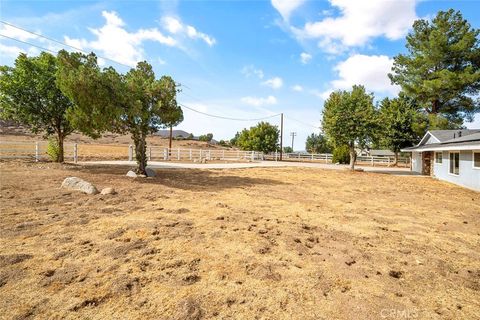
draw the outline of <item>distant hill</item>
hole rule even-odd
[[[183,130],[172,130],[172,134],[173,138],[186,138],[190,136],[190,133],[187,132]],[[159,130],[158,132],[154,133],[155,136],[159,136],[163,138],[168,138],[170,134],[170,131],[168,130]]]

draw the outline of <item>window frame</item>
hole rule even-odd
[[[449,164],[448,173],[449,175],[458,176],[460,175],[460,152],[458,151],[449,151]],[[451,155],[453,154],[458,154],[458,173],[451,172],[452,165],[451,162],[452,162]]]
[[[475,166],[475,154],[480,154],[480,150],[472,150],[472,168],[478,170],[480,170],[480,166],[476,167],[478,166]]]
[[[443,163],[443,153],[441,150],[440,152],[436,151],[434,152],[435,154],[435,164],[442,165]],[[438,162],[438,159],[437,154],[440,154],[441,155],[440,162]]]

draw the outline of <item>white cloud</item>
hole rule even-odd
[[[417,17],[415,12],[416,0],[387,1],[383,0],[371,0],[367,1],[349,0],[330,0],[330,4],[335,7],[340,11],[340,15],[336,17],[328,17],[316,22],[307,22],[303,28],[298,28],[292,27],[292,30],[298,39],[318,39],[318,46],[326,51],[330,53],[337,53],[343,51],[348,47],[361,46],[367,44],[371,38],[383,36],[391,40],[403,38]]]
[[[192,39],[200,39],[204,41],[209,47],[215,45],[216,41],[212,36],[206,34],[199,31],[194,27],[190,25],[185,25],[178,19],[174,17],[168,16],[161,18],[165,29],[171,33],[177,35],[183,35]]]
[[[241,71],[241,72],[245,77],[249,78],[253,76],[254,76],[260,79],[263,79],[264,75],[264,74],[263,70],[256,68],[252,65],[247,65],[249,66],[244,66]]]
[[[309,53],[302,52],[300,55],[300,61],[304,64],[305,64],[309,63],[312,58],[312,55],[308,54]]]
[[[297,92],[301,92],[303,91],[303,87],[300,85],[294,85],[293,87],[292,85],[292,90]]]
[[[33,39],[38,39],[39,37],[31,33],[13,27],[8,25],[3,25],[0,29],[0,34],[1,34],[8,37],[17,39],[21,41],[27,41]],[[40,32],[35,32],[38,33]]]
[[[249,105],[257,107],[268,105],[274,105],[277,103],[277,99],[273,96],[269,96],[265,98],[259,97],[253,97],[249,96],[241,98],[241,101]]]
[[[38,49],[34,47],[30,47],[26,50],[16,46],[10,46],[0,43],[0,56],[12,59],[16,59],[20,53],[25,53],[30,56],[34,56],[40,54],[39,49]]]
[[[314,91],[310,92],[322,99],[326,99],[333,90],[345,89],[348,90],[354,85],[364,85],[368,91],[372,91],[376,93],[391,95],[396,95],[400,90],[398,86],[392,85],[387,75],[391,70],[394,60],[384,55],[374,55],[370,56],[366,55],[356,54],[337,64],[334,69],[338,74],[339,78],[330,82],[331,88],[323,92]]]
[[[271,0],[271,3],[274,8],[280,13],[284,20],[288,21],[290,16],[292,12],[302,5],[304,2],[304,0]]]
[[[142,43],[147,40],[153,41],[168,46],[174,46],[178,43],[172,37],[163,35],[157,28],[145,29],[140,29],[135,32],[129,32],[124,28],[125,24],[116,12],[103,11],[102,14],[106,21],[105,25],[98,29],[93,28],[89,28],[90,32],[96,36],[96,40],[88,41],[85,39],[72,39],[67,36],[63,37],[66,43],[83,50],[95,50],[100,52],[101,54],[119,62],[132,66],[134,66],[137,62],[145,59]]]
[[[282,87],[283,86],[283,82],[282,78],[278,77],[274,77],[272,78],[267,80],[263,82],[262,81],[262,85],[268,86],[274,89],[278,89]]]

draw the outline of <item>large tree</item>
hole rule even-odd
[[[354,170],[354,166],[356,159],[355,146],[364,147],[374,138],[377,126],[377,117],[373,102],[373,94],[368,94],[363,86],[354,85],[351,91],[340,91],[332,92],[324,104],[322,124],[323,129],[328,138],[333,144],[335,148],[345,145],[349,146],[350,154],[350,164],[351,170]]]
[[[56,84],[57,58],[49,53],[43,52],[39,56],[29,57],[22,53],[16,59],[13,67],[5,66],[0,67],[0,116],[5,119],[11,119],[28,126],[35,133],[43,132],[47,136],[54,135],[59,146],[58,162],[64,162],[64,138],[73,132],[73,127],[67,117],[67,112],[74,107],[72,101],[62,93]]]
[[[57,79],[59,86],[65,94],[75,102],[76,106],[69,115],[80,131],[94,138],[107,131],[119,133],[130,133],[135,146],[135,155],[138,166],[137,173],[145,174],[147,162],[146,151],[146,137],[168,123],[171,118],[169,112],[178,112],[175,101],[177,92],[174,82],[165,77],[157,81],[151,66],[145,62],[139,62],[136,67],[125,74],[120,74],[112,67],[100,69],[95,54],[68,53],[62,50],[59,54],[59,67]]]
[[[266,153],[278,150],[279,131],[278,127],[271,124],[267,122],[261,122],[254,126],[249,129],[243,129],[238,136],[236,140],[235,145],[244,150],[251,150],[264,152]]]
[[[312,133],[311,135],[307,137],[306,142],[306,147],[305,145],[306,150],[310,153],[327,153],[331,152],[331,149],[329,145],[328,146],[328,141],[324,135]]]
[[[381,125],[379,132],[379,142],[381,146],[389,149],[394,152],[395,156],[394,165],[398,164],[398,155],[401,149],[407,147],[411,146],[417,141],[419,137],[415,130],[415,126],[417,114],[417,109],[410,99],[407,99],[403,94],[398,97],[393,99],[386,98],[381,101],[379,112],[379,118]]]
[[[451,9],[446,12],[440,11],[432,21],[421,19],[414,22],[412,32],[408,34],[406,47],[409,52],[394,57],[393,73],[388,75],[393,83],[400,85],[405,93],[419,103],[427,114],[433,115],[434,124],[458,127],[463,124],[463,120],[472,121],[474,113],[480,110],[480,102],[478,95],[480,88],[480,61],[479,30],[473,28],[462,16],[460,12]],[[436,121],[436,115],[449,121]]]

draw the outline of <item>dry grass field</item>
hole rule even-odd
[[[126,169],[114,167],[87,167],[41,163],[0,162],[1,185],[0,242],[0,318],[5,319],[451,319],[480,319],[480,193],[427,178],[315,169],[288,168],[220,170],[157,170],[158,178],[132,179],[124,176]],[[64,177],[77,176],[92,182],[99,188],[114,187],[119,194],[91,196],[59,188]]]

